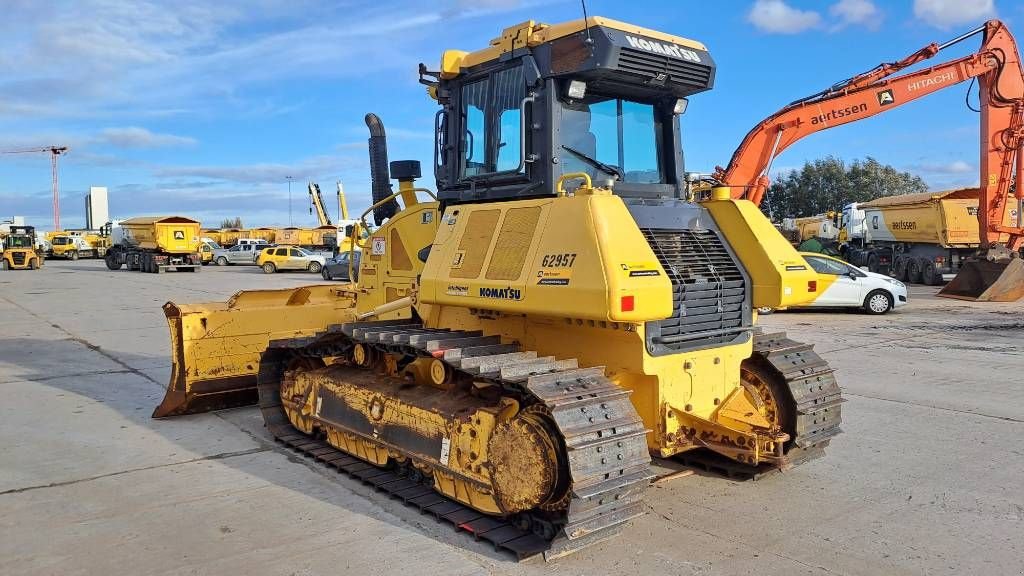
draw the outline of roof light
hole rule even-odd
[[[685,111],[689,101],[685,98],[680,98],[675,101],[673,108],[673,113],[676,115],[682,115]]]
[[[579,100],[585,98],[586,88],[586,84],[584,81],[576,80],[572,80],[569,84],[567,92],[568,97],[570,98]]]

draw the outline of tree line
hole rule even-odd
[[[767,190],[761,206],[763,211],[776,222],[784,218],[808,216],[841,209],[846,203],[865,202],[886,196],[928,192],[928,186],[920,177],[907,172],[901,172],[889,165],[884,165],[869,156],[862,160],[855,160],[848,165],[841,159],[831,156],[822,159],[806,162],[800,170],[793,170],[784,176],[775,178]]]

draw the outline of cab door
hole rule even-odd
[[[863,300],[863,287],[862,276],[853,272],[851,268],[846,264],[830,258],[811,256],[805,256],[805,259],[820,276],[819,282],[826,284],[823,288],[820,296],[814,301],[813,306],[859,306]]]
[[[288,251],[288,257],[284,264],[286,264],[289,269],[300,270],[304,270],[308,265],[308,258],[300,251],[294,248],[290,248]]]

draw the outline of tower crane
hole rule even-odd
[[[65,146],[50,146],[46,147],[0,151],[1,154],[49,153],[51,160],[51,180],[53,196],[53,224],[55,232],[60,230],[59,185],[58,157],[68,152],[69,148]]]

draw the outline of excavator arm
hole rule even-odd
[[[1024,174],[1024,155],[1021,150],[1024,122],[1024,75],[1014,38],[1002,22],[992,19],[982,26],[941,45],[933,43],[899,61],[885,64],[835,85],[817,94],[795,101],[759,123],[745,137],[726,168],[718,167],[715,174],[717,180],[731,187],[733,198],[745,198],[757,204],[761,202],[769,184],[768,174],[773,160],[794,142],[819,131],[872,117],[936,92],[972,79],[979,81],[981,100],[980,201],[978,214],[981,236],[987,245],[999,242],[1001,235],[1009,235],[1005,246],[1011,251],[1019,250],[1024,237],[1024,189],[1017,187],[1014,197],[1018,205],[1017,221],[1008,226],[1002,221],[1015,167],[1018,174]],[[982,47],[973,54],[921,70],[894,76],[902,70],[935,57],[940,51],[980,33],[984,35]]]

